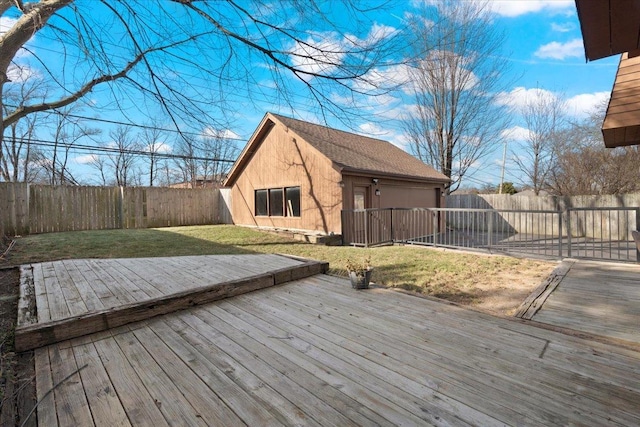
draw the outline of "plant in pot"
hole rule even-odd
[[[368,289],[373,269],[370,262],[370,258],[368,256],[364,261],[360,263],[352,261],[351,259],[347,259],[346,266],[347,271],[348,271],[351,284],[353,289]]]

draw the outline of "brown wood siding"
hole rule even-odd
[[[575,0],[581,25],[586,55],[589,60],[594,60],[640,48],[637,37],[640,30],[640,6],[636,0],[619,0],[613,1],[591,0]]]
[[[265,137],[232,187],[232,208],[234,223],[242,225],[270,227],[340,233],[340,212],[342,208],[341,188],[339,184],[341,174],[333,167],[333,163],[300,138],[296,138],[281,125],[276,124]],[[292,187],[298,186],[301,190],[301,217],[271,217],[254,215],[254,197],[256,189]]]
[[[437,193],[437,188],[443,189],[443,184],[431,183],[424,183],[384,178],[378,178],[377,185],[373,183],[373,177],[363,176],[351,176],[345,175],[343,179],[344,183],[343,204],[345,209],[353,209],[353,189],[356,187],[368,186],[370,204],[367,208],[413,208],[417,207],[422,208],[432,208],[442,206],[442,201],[438,205],[436,201]],[[375,192],[376,188],[380,190],[380,195],[376,197]]]
[[[613,147],[640,144],[640,57],[629,58],[626,53],[622,55],[620,63],[603,126],[603,135],[606,147]]]

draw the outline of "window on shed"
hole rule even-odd
[[[286,209],[286,215],[290,217],[300,217],[300,187],[290,187],[285,189]]]
[[[268,190],[255,190],[255,216],[264,216],[268,215]]]
[[[283,189],[282,188],[278,189],[269,189],[269,216],[284,216],[284,202]]]

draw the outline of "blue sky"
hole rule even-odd
[[[574,120],[583,117],[595,105],[608,97],[614,79],[618,61],[617,56],[586,64],[574,1],[496,0],[491,2],[495,25],[507,34],[504,52],[497,53],[498,59],[510,62],[513,81],[511,89],[503,93],[502,98],[515,112],[527,96],[564,96],[567,101],[567,112]],[[194,128],[185,123],[178,123],[187,131],[202,134],[216,134],[232,138],[230,142],[241,146],[251,135],[265,113],[271,111],[345,129],[345,124],[333,116],[322,117],[311,103],[302,83],[293,83],[290,104],[277,102],[279,98],[274,89],[275,84],[263,59],[258,56],[246,56],[247,67],[252,68],[254,81],[251,98],[237,87],[227,87],[225,95],[230,107],[226,118],[231,119],[227,128],[214,123],[207,127]],[[402,90],[373,100],[361,101],[361,117],[350,123],[350,128],[361,133],[388,140],[408,150],[399,118],[411,110],[411,101]],[[91,93],[82,112],[86,116],[144,124],[159,113],[157,106],[128,97],[126,91],[116,92],[103,88]],[[368,20],[360,23],[349,32],[361,40],[393,33],[394,29],[403,27],[405,14],[415,12],[417,6],[434,0],[415,0],[411,2],[401,2],[391,11],[369,15]],[[493,155],[476,164],[477,172],[462,185],[480,187],[485,183],[499,183],[503,149],[499,147]],[[55,70],[58,54],[62,47],[43,32],[29,41],[29,48]],[[520,176],[512,159],[523,147],[517,136],[523,132],[522,124],[516,117],[509,141],[505,180],[520,183]],[[317,43],[340,44],[342,40],[325,25],[316,28],[306,21],[306,28],[296,28],[307,35],[306,41]],[[184,90],[196,96],[205,96],[209,83],[191,69],[176,67],[172,78],[183,78],[191,82],[193,88]],[[73,153],[73,167],[86,183],[95,183],[95,172],[86,166],[87,152]],[[15,62],[29,66],[23,76],[38,75],[39,64],[27,53],[22,53]],[[379,70],[380,78],[402,81],[405,73],[401,66]],[[331,2],[330,17],[348,28],[350,23],[335,2]],[[185,49],[184,53],[214,66],[217,56]],[[91,126],[103,129],[103,141],[111,126],[101,122],[91,122]],[[260,12],[266,16],[276,12],[266,2]],[[342,102],[341,93],[326,93],[338,103]],[[2,17],[0,28],[11,24],[10,18]],[[78,72],[83,73],[83,63],[79,59],[75,65]],[[119,40],[114,37],[108,42],[115,48]],[[312,71],[318,64],[302,63]],[[167,145],[167,150],[171,150],[170,141],[157,141]],[[124,112],[114,107],[116,98]],[[91,7],[91,2],[82,2],[84,8]],[[307,79],[310,84],[315,85],[315,79]],[[299,46],[286,46],[293,50]]]

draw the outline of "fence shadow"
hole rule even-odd
[[[163,257],[197,255],[227,255],[256,254],[261,252],[243,246],[241,241],[226,239],[214,240],[215,232],[207,229],[214,229],[218,227],[194,227],[195,232],[206,229],[209,234],[202,232],[200,236],[174,231],[170,228],[158,229],[100,230],[38,234],[19,239],[7,258],[7,264],[15,265],[64,259],[87,258],[126,258]],[[263,242],[256,242],[255,245],[271,243],[267,239]]]

